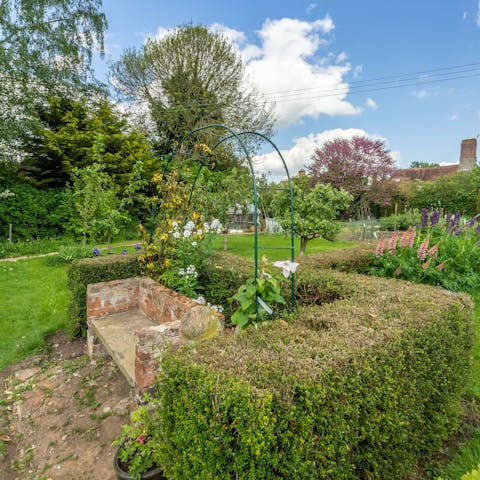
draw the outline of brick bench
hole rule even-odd
[[[181,295],[148,278],[132,278],[88,285],[87,292],[87,349],[89,357],[93,360],[106,354],[110,354],[132,386],[142,393],[153,383],[161,359],[166,350],[170,348],[176,349],[181,344],[201,341],[224,332],[224,317],[207,306],[201,305],[188,298]]]

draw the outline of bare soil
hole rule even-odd
[[[33,356],[0,372],[0,479],[5,480],[114,480],[113,459],[117,447],[112,446],[112,442],[120,432],[122,424],[128,423],[131,404],[130,391],[125,379],[109,358],[103,363],[92,364],[85,354],[85,339],[68,340],[65,335],[57,334],[49,339],[49,347],[45,353]]]

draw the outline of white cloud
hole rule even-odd
[[[266,20],[258,34],[260,39],[260,45],[255,51],[255,57],[251,55],[246,68],[248,74],[268,100],[275,103],[278,123],[277,127],[283,127],[299,121],[304,117],[318,118],[321,114],[334,115],[351,115],[359,113],[360,109],[345,100],[350,86],[343,78],[350,70],[350,65],[335,65],[336,56],[327,53],[319,58],[319,49],[327,43],[325,36],[335,28],[334,23],[328,15],[322,19],[310,22],[286,18],[278,20]],[[244,51],[251,46],[246,44]]]
[[[370,138],[380,139],[388,143],[386,139],[378,135],[369,134],[364,129],[351,128],[347,129],[336,129],[323,131],[315,134],[311,133],[303,137],[293,139],[294,145],[289,149],[280,150],[292,178],[299,170],[309,166],[312,162],[311,157],[315,149],[322,146],[325,142],[330,141],[336,138],[351,138],[355,136],[366,136]],[[276,152],[271,152],[254,157],[257,172],[268,172],[268,178],[277,181],[286,177],[281,161]],[[395,161],[400,161],[400,152],[390,152]]]
[[[467,19],[468,15],[469,14],[465,11],[464,10],[462,17],[463,20],[465,21]]]
[[[479,1],[477,14],[476,17],[476,23],[479,28],[480,26],[480,1]]]
[[[344,62],[347,58],[347,54],[345,52],[341,52],[336,58],[335,62],[338,64]]]
[[[356,79],[358,79],[360,76],[363,70],[363,66],[359,65],[356,65],[353,71],[353,77]]]
[[[378,105],[372,98],[368,97],[367,98],[365,102],[366,106],[374,110],[378,109]]]
[[[309,14],[318,7],[318,4],[316,3],[310,3],[307,8],[306,10],[307,14]]]
[[[460,118],[460,115],[457,113],[455,113],[450,116],[450,120],[454,121],[455,120],[456,120]]]
[[[419,99],[423,99],[429,97],[431,94],[428,90],[424,89],[420,90],[417,90],[411,93]]]
[[[337,55],[331,52],[323,51],[331,39],[329,34],[334,30],[335,26],[331,16],[327,16],[310,22],[296,19],[286,18],[275,20],[267,19],[262,26],[261,30],[248,37],[245,33],[215,22],[209,29],[224,34],[241,55],[246,65],[246,74],[254,83],[267,101],[275,105],[278,128],[285,127],[296,122],[301,122],[304,117],[316,119],[321,115],[354,115],[360,113],[361,109],[346,100],[350,84],[344,79],[351,69],[351,64],[343,63],[348,56],[344,51]],[[159,40],[173,30],[159,27],[154,35],[148,36]],[[361,72],[362,66],[357,66],[353,72],[354,76]]]

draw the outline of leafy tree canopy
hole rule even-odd
[[[293,180],[294,200],[294,233],[301,238],[300,255],[304,254],[309,240],[320,237],[333,241],[341,229],[341,223],[336,221],[340,215],[350,204],[353,197],[346,190],[333,188],[330,184],[317,183],[314,187],[310,188],[308,177],[302,177]],[[290,197],[288,191],[281,191],[273,200],[275,210],[278,212],[278,218],[283,228],[289,230],[291,221],[290,212]]]
[[[438,167],[441,166],[437,163],[432,163],[416,161],[413,161],[410,166],[410,168],[427,168]]]
[[[353,201],[346,213],[347,216],[356,216],[364,218],[370,214],[370,204],[385,205],[389,204],[395,187],[390,180],[395,168],[395,163],[381,140],[364,137],[354,137],[350,139],[338,138],[324,143],[321,148],[316,148],[312,157],[313,162],[309,169],[314,183],[319,182],[326,183],[336,188],[342,188],[350,193]]]
[[[116,85],[121,93],[129,100],[147,106],[154,126],[160,153],[169,153],[179,140],[194,129],[207,124],[222,123],[233,127],[238,130],[256,130],[268,135],[272,134],[273,120],[272,111],[251,84],[247,82],[242,61],[239,55],[225,37],[218,33],[211,32],[204,26],[187,25],[179,28],[159,40],[150,40],[138,50],[130,49],[126,50],[120,60],[112,66],[112,72]],[[202,142],[208,144],[212,131],[196,136],[191,145]],[[214,137],[225,132],[221,131],[213,133]],[[221,148],[217,152],[222,156]]]
[[[89,77],[89,67],[93,50],[97,49],[103,52],[103,34],[107,25],[105,16],[100,10],[102,0],[1,0],[0,5],[0,106],[2,113],[2,121],[0,125],[0,153],[6,154],[17,146],[15,140],[22,134],[28,132],[32,122],[31,113],[32,108],[53,92],[66,91],[69,85],[84,85]]]
[[[64,186],[69,179],[73,168],[83,168],[96,162],[94,155],[95,138],[100,134],[102,141],[101,162],[106,173],[120,186],[125,186],[134,165],[138,160],[143,162],[146,176],[151,175],[154,165],[155,158],[150,145],[141,132],[128,130],[126,118],[115,111],[111,103],[104,99],[88,103],[85,99],[77,100],[61,97],[51,97],[46,105],[38,108],[36,113],[37,123],[34,133],[26,142],[24,146],[26,156],[21,165],[22,174],[32,183],[40,187],[55,186]]]

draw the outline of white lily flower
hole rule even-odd
[[[277,261],[273,263],[273,266],[277,267],[282,269],[282,273],[286,279],[287,278],[292,274],[295,273],[296,270],[299,264],[295,262],[292,262],[288,260],[284,260],[286,261]]]

